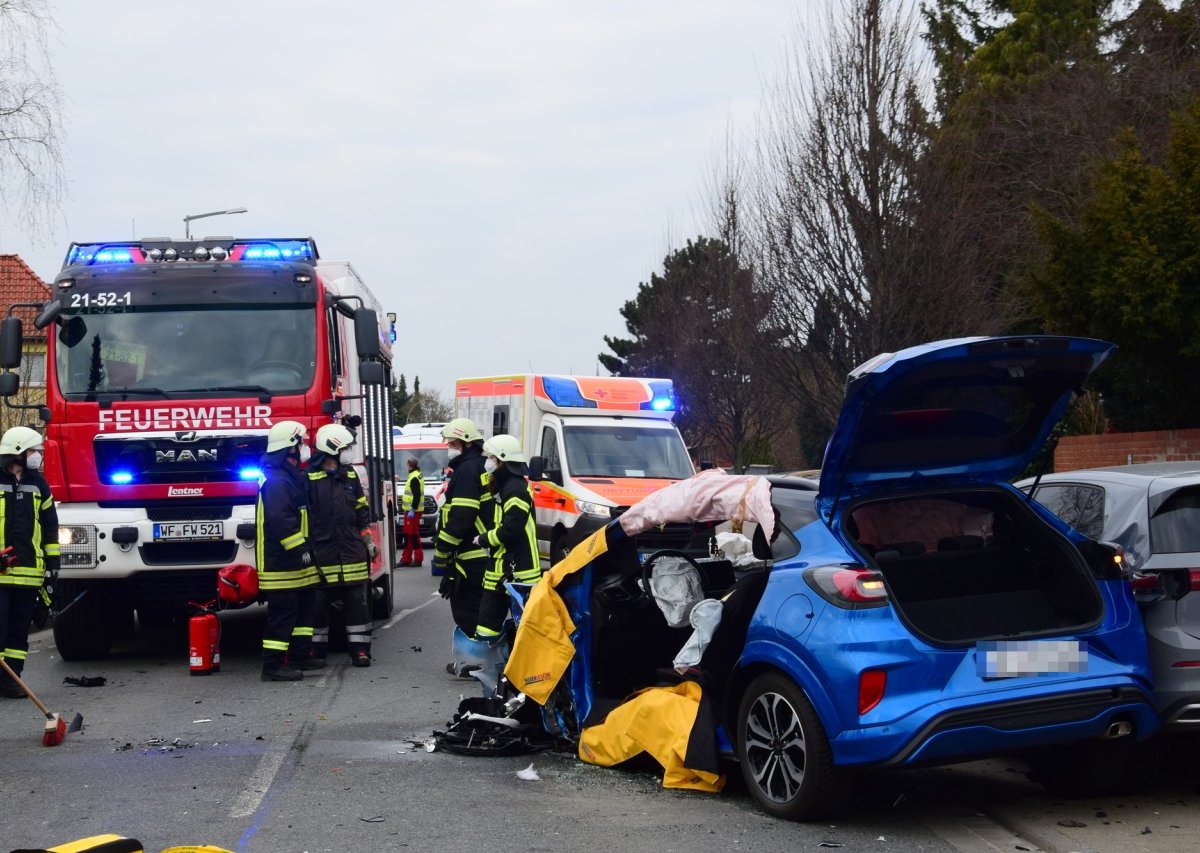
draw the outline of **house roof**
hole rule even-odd
[[[42,304],[51,298],[52,292],[49,286],[39,278],[21,257],[15,254],[0,254],[0,307],[6,317],[8,307],[15,303],[26,302]],[[27,337],[44,337],[44,333],[33,329],[32,322],[25,322],[25,333]],[[32,311],[22,311],[20,315],[26,321],[32,320]]]

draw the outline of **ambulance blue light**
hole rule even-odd
[[[674,407],[673,401],[669,398],[664,398],[660,397],[652,400],[651,404],[651,408],[656,411],[663,411],[672,410]]]
[[[109,478],[111,483],[121,485],[128,484],[132,482],[134,478],[132,473],[128,471],[115,471],[111,473]]]
[[[541,380],[547,396],[554,405],[560,407],[597,408],[597,402],[584,397],[574,379],[546,376]]]
[[[239,478],[244,481],[257,480],[261,477],[262,473],[261,469],[257,467],[245,467],[239,470]]]
[[[246,260],[269,259],[279,259],[282,255],[282,250],[271,247],[253,247],[246,250],[243,256]]]

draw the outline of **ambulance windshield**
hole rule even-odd
[[[394,468],[397,478],[402,480],[408,476],[407,460],[416,457],[423,481],[427,483],[434,482],[440,482],[444,476],[444,470],[448,464],[448,451],[444,445],[424,448],[394,448]]]
[[[146,399],[203,396],[252,396],[259,385],[273,394],[300,393],[312,386],[315,369],[315,315],[312,307],[239,305],[236,309],[197,307],[121,311],[117,313],[80,313],[64,317],[57,334],[57,375],[61,390],[69,399],[88,400],[107,394],[143,394]]]
[[[692,476],[694,471],[681,436],[675,429],[659,427],[592,425],[564,425],[565,456],[569,472],[573,477],[590,476],[625,478],[681,479]]]

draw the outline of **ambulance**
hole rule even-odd
[[[393,427],[393,466],[396,495],[403,495],[408,474],[407,464],[409,459],[416,459],[421,473],[424,490],[420,531],[422,538],[431,539],[436,537],[440,506],[444,503],[445,473],[449,462],[447,445],[441,434],[442,423],[411,423],[401,427]],[[398,535],[402,526],[402,513],[397,513],[396,523]]]
[[[529,462],[539,549],[544,566],[556,563],[576,544],[651,492],[695,474],[686,445],[673,421],[675,410],[673,383],[668,379],[521,374],[457,380],[455,390],[455,416],[473,419],[486,437],[507,433],[519,438]],[[694,531],[690,525],[669,525],[638,540],[646,548],[691,548]]]

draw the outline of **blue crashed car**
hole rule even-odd
[[[664,558],[687,559],[703,580],[704,594],[723,602],[724,615],[697,665],[684,675],[699,680],[713,711],[713,740],[725,757],[736,758],[749,790],[767,813],[790,819],[813,819],[834,811],[850,798],[857,769],[949,763],[1002,752],[1068,745],[1054,756],[1057,766],[1086,774],[1110,743],[1142,741],[1160,726],[1151,698],[1146,636],[1119,558],[1110,548],[1085,539],[1008,483],[1031,464],[1077,390],[1114,347],[1101,341],[1055,337],[1004,337],[942,341],[879,356],[851,373],[839,422],[829,442],[819,481],[770,477],[775,533],[754,535],[753,561],[699,560],[680,554],[653,554],[643,562],[616,520],[607,527],[608,550],[557,586],[573,626],[574,656],[541,714],[552,733],[574,739],[632,692],[668,678],[690,631],[668,626],[648,580]],[[513,588],[518,620],[524,590]]]

